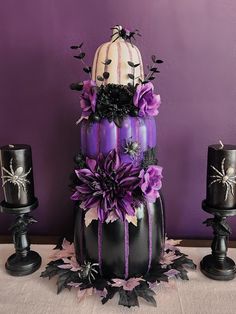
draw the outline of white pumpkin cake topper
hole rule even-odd
[[[225,158],[223,158],[221,164],[221,172],[212,165],[209,166],[218,174],[216,175],[212,175],[209,177],[214,179],[209,185],[210,188],[214,183],[220,183],[226,186],[225,195],[224,201],[225,200],[226,201],[230,191],[233,196],[234,196],[234,194],[233,185],[236,184],[235,177],[236,179],[235,170],[232,166],[226,169],[225,168]]]
[[[18,191],[18,199],[20,199],[21,189],[21,187],[24,191],[26,189],[26,185],[27,183],[30,184],[30,181],[27,179],[26,178],[29,174],[31,171],[31,167],[28,172],[24,173],[25,172],[23,167],[17,167],[15,171],[13,169],[13,158],[11,158],[9,168],[10,166],[10,171],[8,170],[4,167],[2,167],[3,172],[4,172],[8,175],[2,175],[1,177],[3,181],[2,187],[8,182],[14,185],[17,185]]]

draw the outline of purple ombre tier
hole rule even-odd
[[[86,156],[93,158],[97,156],[100,153],[106,154],[113,149],[117,150],[123,162],[131,162],[132,160],[129,155],[124,153],[124,147],[127,141],[134,141],[139,143],[140,147],[140,153],[139,158],[142,159],[143,152],[150,148],[154,148],[156,145],[156,126],[155,119],[152,117],[143,118],[137,117],[132,117],[128,116],[123,122],[121,128],[117,127],[114,122],[110,122],[106,119],[101,120],[99,123],[90,123],[87,121],[83,121],[81,125],[81,152]]]

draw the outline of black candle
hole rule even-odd
[[[30,205],[35,202],[33,175],[31,146],[22,144],[17,144],[15,145],[9,145],[1,147],[0,152],[1,172],[2,184],[4,193],[5,201],[9,207],[18,207]]]
[[[212,207],[218,209],[231,209],[236,208],[236,145],[223,145],[221,141],[219,145],[211,145],[208,148],[208,157],[207,180],[207,195],[206,202],[207,206]]]

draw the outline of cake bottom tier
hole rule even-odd
[[[147,203],[143,204],[138,208],[137,213],[138,222],[136,226],[131,223],[125,222],[118,220],[112,223],[101,223],[93,220],[87,228],[84,223],[84,211],[78,207],[76,214],[75,227],[75,244],[76,256],[79,263],[86,261],[91,261],[99,264],[99,270],[103,277],[108,278],[125,278],[141,276],[145,274],[157,265],[160,259],[163,250],[164,238],[165,234],[164,227],[164,208],[161,196],[155,203]]]

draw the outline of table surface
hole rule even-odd
[[[56,278],[51,279],[51,280],[40,278],[40,274],[44,269],[49,260],[49,256],[54,245],[32,245],[31,249],[37,251],[42,257],[42,266],[38,271],[31,275],[23,277],[12,277],[6,273],[4,265],[7,257],[13,253],[13,245],[7,244],[0,244],[0,314],[42,314],[53,313],[58,314],[63,313],[70,314],[74,313],[91,314],[107,313],[111,314],[116,313],[136,313],[177,314],[181,313],[190,314],[236,314],[236,279],[226,282],[216,281],[209,279],[202,274],[199,269],[199,263],[202,258],[210,252],[210,248],[180,248],[183,252],[189,255],[198,266],[198,270],[189,272],[190,281],[175,280],[171,280],[169,284],[162,284],[157,287],[156,294],[157,308],[140,300],[140,307],[135,307],[130,309],[117,305],[118,301],[118,297],[114,298],[105,305],[102,305],[98,297],[91,296],[84,300],[78,302],[75,289],[70,291],[66,289],[58,295],[56,293]],[[234,248],[228,250],[228,256],[236,260],[236,249]]]

